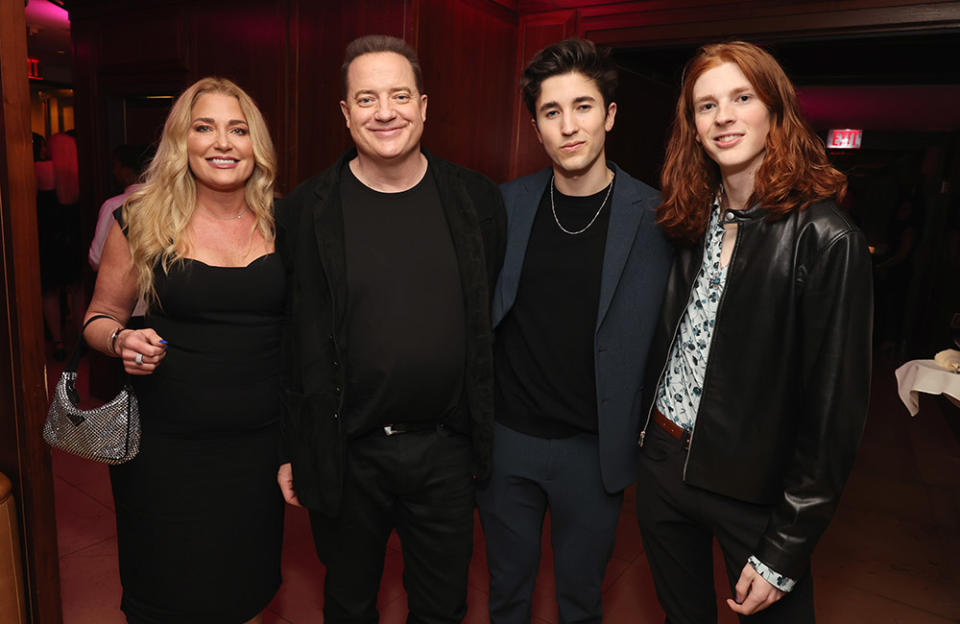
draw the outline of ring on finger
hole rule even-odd
[[[142,366],[143,364],[143,354],[141,353],[137,353],[135,358],[135,362],[138,366]]]

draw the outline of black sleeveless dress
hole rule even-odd
[[[188,259],[166,275],[158,267],[154,278],[160,304],[151,306],[145,322],[169,343],[166,357],[152,375],[132,378],[140,406],[143,432],[140,454],[130,462],[110,469],[116,507],[120,574],[123,590],[122,607],[130,623],[170,623],[237,624],[253,617],[267,605],[279,587],[284,501],[275,479],[279,460],[280,379],[279,343],[284,294],[284,271],[278,254],[264,255],[245,267],[216,267]]]

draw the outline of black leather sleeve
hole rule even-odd
[[[793,455],[785,476],[783,497],[775,507],[756,555],[762,562],[780,574],[796,579],[805,573],[812,550],[835,513],[840,494],[852,467],[861,438],[867,413],[871,368],[872,311],[872,269],[864,235],[853,228],[839,233],[827,243],[816,261],[806,267],[799,310],[800,352],[793,357],[800,357],[802,400]]]

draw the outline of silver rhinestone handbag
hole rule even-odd
[[[129,381],[115,398],[101,406],[87,410],[79,409],[80,396],[75,387],[79,360],[85,347],[81,332],[81,338],[58,381],[53,393],[43,431],[43,439],[52,446],[86,459],[109,464],[121,464],[134,458],[139,451],[141,432],[138,402]],[[90,317],[87,323],[99,318],[113,318],[103,315]]]

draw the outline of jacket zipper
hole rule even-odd
[[[732,268],[737,255],[737,251],[740,246],[743,222],[737,223],[737,232],[730,260],[727,266],[728,271],[724,286],[723,292],[718,303],[717,312],[715,320],[715,327],[719,326],[724,302],[727,292],[727,285],[729,285],[732,275]],[[685,481],[690,454],[697,424],[699,421],[699,405],[698,407],[698,414],[690,434],[687,453],[683,463],[683,467],[681,478]],[[713,348],[711,337],[711,348],[705,368],[704,377],[704,391],[707,386],[707,376],[710,369],[709,365],[715,352]],[[701,395],[701,404],[703,399]]]
[[[640,438],[637,445],[642,448],[645,442],[646,432],[649,425],[653,410],[656,408],[658,390],[664,374],[670,363],[670,355],[686,310],[686,306],[677,319],[667,351],[667,356],[654,389],[654,396],[650,406],[648,412],[643,428],[640,433]],[[689,304],[689,298],[695,286],[697,278],[702,270],[702,264],[705,251],[705,240],[704,245],[701,251],[699,262],[700,268],[691,282],[687,295],[688,306]]]

